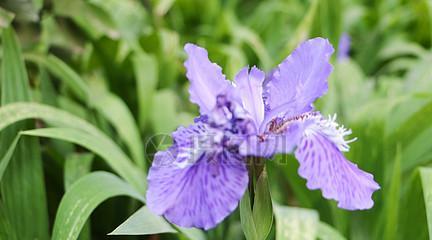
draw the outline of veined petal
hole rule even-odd
[[[243,106],[245,110],[249,113],[254,121],[257,131],[264,118],[264,113],[263,90],[263,82],[265,78],[265,73],[253,66],[249,73],[249,68],[245,67],[237,74],[235,78],[235,82],[239,90],[242,101]]]
[[[368,209],[373,206],[372,193],[380,188],[378,184],[373,179],[372,175],[359,169],[357,165],[347,160],[342,153],[332,141],[322,134],[318,132],[310,132],[303,136],[295,152],[295,155],[300,164],[298,171],[299,175],[307,180],[307,187],[312,190],[315,189],[321,189],[323,196],[328,199],[333,199],[338,201],[338,207],[350,210],[355,210]]]
[[[188,59],[184,64],[187,71],[186,75],[190,82],[190,86],[189,90],[191,102],[196,103],[200,108],[200,113],[205,114],[212,110],[216,102],[216,97],[227,89],[232,87],[231,83],[227,81],[225,77],[222,73],[222,69],[216,64],[211,62],[208,58],[208,53],[204,48],[188,43],[184,48],[188,55]]]
[[[149,187],[147,193],[147,204],[150,209],[158,214],[162,214],[171,222],[183,227],[195,227],[209,229],[215,226],[233,211],[234,211],[243,195],[248,183],[248,175],[245,163],[241,157],[225,152],[217,155],[209,155],[203,154],[196,163],[185,168],[180,168],[174,164],[153,165],[149,172]],[[161,158],[170,157],[169,154],[163,153],[158,156],[158,161],[167,162]]]
[[[148,176],[147,205],[155,214],[163,215],[171,222],[183,227],[195,227],[207,229],[214,227],[233,211],[237,206],[239,201],[243,195],[248,184],[248,174],[245,162],[242,156],[230,152],[221,145],[222,138],[217,129],[208,128],[204,123],[200,122],[186,128],[180,128],[173,134],[174,144],[169,150],[157,152]]]
[[[267,122],[277,115],[283,114],[288,117],[295,116],[307,111],[311,110],[311,104],[326,92],[328,87],[327,83],[327,79],[332,70],[332,66],[329,62],[330,57],[334,50],[332,46],[327,39],[319,38],[314,38],[303,43],[289,56],[279,65],[277,70],[273,74],[266,83],[265,88],[265,96],[267,107],[269,110],[266,114],[266,118]]]

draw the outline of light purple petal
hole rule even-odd
[[[248,173],[244,159],[240,155],[231,153],[217,146],[211,146],[213,140],[200,143],[203,139],[220,139],[210,133],[203,123],[198,123],[187,128],[180,128],[173,135],[175,143],[169,150],[158,152],[155,157],[148,176],[147,205],[150,210],[159,215],[163,215],[171,222],[183,227],[195,227],[207,229],[214,227],[233,211],[242,197],[248,184]],[[202,150],[196,151],[196,144],[204,144]]]
[[[311,132],[304,136],[300,142],[296,151],[295,155],[300,164],[298,171],[299,175],[307,180],[307,187],[312,190],[315,189],[321,189],[323,196],[327,199],[333,199],[338,201],[338,207],[350,210],[355,210],[368,209],[373,206],[372,193],[380,188],[378,184],[373,179],[372,175],[359,169],[356,165],[346,159],[333,143],[324,136],[315,132]]]
[[[232,87],[231,83],[227,81],[225,77],[222,73],[222,69],[216,64],[211,62],[208,58],[208,53],[204,48],[188,43],[184,48],[188,55],[188,59],[184,64],[187,70],[186,75],[190,82],[190,86],[189,90],[191,102],[195,103],[200,106],[200,114],[207,114],[215,105],[217,95]]]
[[[338,61],[342,61],[348,59],[349,57],[349,53],[351,44],[351,40],[350,36],[346,33],[343,33],[340,38],[339,41],[337,52],[337,59]]]
[[[265,93],[266,105],[269,110],[266,114],[266,122],[277,115],[284,114],[288,117],[295,116],[307,111],[311,110],[311,104],[326,92],[328,87],[327,83],[327,79],[332,70],[332,66],[329,62],[330,57],[334,50],[332,46],[327,39],[319,38],[314,38],[303,43],[289,56],[278,66],[278,70],[274,72],[265,86]]]
[[[228,153],[219,155],[216,159],[203,157],[196,165],[188,169],[188,173],[182,178],[178,179],[178,186],[182,189],[175,204],[166,212],[165,217],[170,221],[180,226],[187,227],[197,227],[207,229],[213,228],[232,212],[235,210],[246,189],[248,182],[248,174],[245,163],[242,158],[237,158]]]
[[[239,90],[243,105],[244,109],[249,113],[254,121],[257,131],[264,118],[264,113],[263,90],[263,82],[265,78],[265,73],[253,66],[249,73],[249,68],[245,67],[237,74],[235,78],[235,82]]]

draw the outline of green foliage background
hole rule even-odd
[[[222,0],[2,0],[0,4],[1,53],[0,166],[0,239],[249,239],[432,239],[432,41],[432,0]],[[180,125],[190,124],[198,109],[188,102],[187,81],[183,64],[185,57],[182,47],[186,42],[196,43],[208,49],[211,59],[222,66],[229,79],[244,65],[256,65],[267,71],[273,68],[303,40],[317,36],[327,37],[336,48],[342,33],[348,33],[352,39],[350,58],[345,60],[331,59],[335,69],[329,80],[329,93],[316,104],[324,114],[337,113],[340,121],[352,129],[358,140],[352,143],[348,158],[373,175],[383,188],[374,194],[375,207],[367,211],[349,212],[337,208],[335,203],[322,198],[320,192],[306,190],[305,181],[297,175],[297,161],[291,156],[277,156],[266,164],[267,173],[256,180],[254,206],[248,198],[244,198],[239,209],[216,228],[207,232],[196,229],[182,229],[149,212],[145,206],[146,174],[154,152],[169,141],[164,136]]]

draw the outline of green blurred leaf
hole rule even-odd
[[[18,1],[14,0],[4,0],[4,2],[2,2],[2,6],[3,6],[7,9],[15,14],[18,21],[28,21],[35,22],[39,20],[39,12],[42,6],[42,1],[40,0],[22,0]]]
[[[156,109],[151,112],[151,119],[153,128],[155,133],[160,134],[168,134],[174,130],[181,125],[188,125],[193,123],[193,117],[189,114],[184,113],[180,113],[177,111],[179,102],[177,95],[173,91],[169,90],[161,90],[156,92],[153,99],[153,104],[152,109]],[[163,111],[155,110],[159,109]]]
[[[53,55],[46,56],[40,55],[32,55],[30,54],[25,56],[27,60],[40,64],[48,70],[48,71],[61,80],[69,87],[78,98],[86,103],[88,102],[90,92],[87,85],[83,80],[76,72],[60,59]]]
[[[70,189],[63,197],[58,208],[54,223],[52,240],[73,240],[77,238],[83,226],[93,210],[102,202],[112,197],[125,195],[144,202],[144,197],[131,186],[114,175],[106,172],[94,172],[83,177],[72,185]]]
[[[130,43],[132,47],[135,47],[136,41],[141,34],[148,32],[152,29],[150,27],[147,23],[148,15],[146,11],[143,7],[138,1],[128,0],[119,1],[113,0],[90,0],[89,2],[94,5],[105,11],[109,15],[124,39],[125,39]]]
[[[398,218],[399,224],[398,235],[398,239],[409,239],[424,240],[429,239],[428,236],[427,212],[426,210],[425,203],[424,194],[422,190],[422,179],[420,174],[421,170],[419,171],[415,171],[407,181],[408,184],[402,195],[400,206],[400,217]],[[426,188],[429,184],[429,182],[423,187]]]
[[[172,6],[174,4],[175,0],[157,0],[155,5],[154,14],[155,14],[160,17],[164,16],[169,10]]]
[[[273,207],[275,216],[276,224],[276,240],[312,240],[316,239],[319,227],[319,218],[318,213],[314,210],[293,207],[289,207],[283,206],[273,203]]]
[[[158,80],[158,63],[156,58],[152,55],[147,54],[143,52],[135,52],[135,53],[132,59],[133,63],[134,71],[136,82],[136,87],[138,104],[139,118],[139,125],[141,129],[144,129],[147,125],[149,121],[152,110],[153,102],[153,96],[156,89],[157,84]]]
[[[177,231],[161,217],[156,215],[149,211],[147,207],[144,206],[137,211],[124,222],[108,235],[146,235],[162,233],[176,233]]]
[[[309,7],[303,18],[301,22],[297,27],[293,36],[286,46],[283,52],[283,56],[282,57],[284,58],[292,52],[297,45],[307,39],[310,33],[312,27],[313,21],[316,16],[318,8],[319,2],[318,0],[313,0],[309,3]]]
[[[72,1],[66,0],[53,0],[54,10],[54,14],[65,17],[69,17],[80,27],[88,34],[94,39],[98,39],[103,36],[107,36],[111,38],[115,39],[119,38],[120,33],[116,30],[115,25],[108,15],[105,12],[98,8],[93,6],[88,2],[83,0],[76,0]]]
[[[393,163],[393,167],[391,173],[390,182],[387,189],[385,194],[386,198],[385,202],[384,221],[384,233],[382,239],[386,239],[391,240],[397,238],[397,230],[398,224],[397,220],[399,216],[399,201],[395,201],[394,199],[399,199],[400,197],[401,179],[402,175],[401,168],[401,151],[399,146],[396,152],[395,159]]]

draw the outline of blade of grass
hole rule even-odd
[[[432,239],[432,185],[431,187],[432,179],[432,169],[430,168],[420,168],[420,174],[423,190],[423,195],[425,206],[427,219],[429,235],[429,239]]]
[[[134,166],[124,153],[113,143],[107,139],[99,138],[80,130],[71,128],[43,128],[41,129],[30,130],[21,132],[22,135],[44,137],[52,138],[67,141],[81,146],[88,149],[102,157],[114,170],[128,182],[135,187],[141,192],[145,192],[146,186],[146,179],[144,173],[139,170],[136,166]]]
[[[89,141],[96,142],[98,146],[102,148],[97,150],[109,159],[110,166],[126,179],[134,183],[134,186],[136,186],[143,191],[145,191],[146,181],[145,173],[140,171],[134,166],[129,158],[112,140],[99,130],[89,123],[67,112],[51,107],[35,103],[15,103],[4,106],[0,108],[0,117],[3,121],[0,122],[0,131],[12,124],[26,119],[35,118],[41,119],[48,122],[52,125],[66,127],[79,131],[86,135]],[[113,153],[118,158],[115,159],[109,155]],[[108,148],[112,153],[107,153]],[[76,141],[80,142],[78,137]]]
[[[84,81],[76,72],[60,59],[53,55],[44,56],[44,55],[27,54],[25,57],[26,60],[39,64],[44,67],[52,74],[64,82],[64,84],[68,86],[75,95],[81,100],[86,103],[88,102],[89,98],[90,91],[89,91],[88,87]]]
[[[157,83],[158,79],[158,63],[155,57],[147,54],[143,52],[136,52],[132,59],[136,83],[137,97],[138,101],[139,123],[140,129],[142,130],[147,127],[153,104],[153,97]]]
[[[48,231],[49,227],[44,178],[39,144],[37,139],[24,139],[17,144],[17,148],[3,176],[1,184],[1,190],[4,209],[11,226],[19,239],[48,239],[49,234]],[[19,44],[14,32],[11,28],[5,28],[2,33],[3,60],[1,70],[1,105],[13,102],[31,100],[30,91],[27,74],[20,50]],[[14,125],[2,132],[1,137],[0,156],[4,156],[9,150],[9,143],[13,143],[18,131],[34,127],[34,121],[25,121]]]
[[[73,184],[63,197],[58,208],[54,224],[52,238],[54,240],[73,240],[77,238],[83,226],[93,210],[102,202],[112,197],[125,195],[144,202],[144,197],[132,187],[132,186],[110,173],[104,172],[94,172],[83,177]]]
[[[91,167],[94,157],[94,155],[90,153],[72,153],[67,156],[65,160],[64,171],[64,181],[65,191],[68,191],[73,184],[75,182],[90,172]],[[91,232],[90,221],[88,220],[83,227],[81,232],[79,235],[80,240],[91,240]]]
[[[151,212],[144,206],[137,211],[124,222],[108,235],[146,235],[162,233],[176,233],[177,231],[169,224],[159,216],[155,215]]]
[[[129,150],[134,161],[140,168],[145,169],[146,167],[146,161],[145,163],[143,144],[140,136],[138,127],[134,119],[132,114],[126,104],[118,97],[112,94],[108,93],[102,93],[94,97],[92,101],[95,107],[114,127],[118,133],[120,137],[125,143]]]
[[[65,190],[68,191],[68,190],[73,183],[83,176],[89,173],[91,168],[91,165],[93,161],[94,157],[94,155],[90,153],[73,153],[69,155],[68,155],[65,160],[64,171],[64,182]]]

